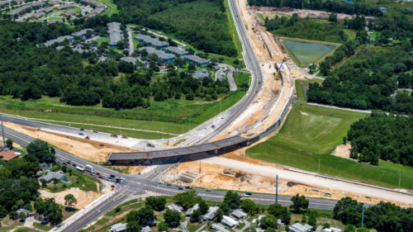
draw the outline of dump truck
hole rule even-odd
[[[128,136],[127,135],[123,135],[122,138],[127,139],[128,139]]]
[[[91,137],[87,136],[84,138],[90,140],[90,138]]]
[[[111,134],[111,137],[118,138],[118,135],[116,134]]]
[[[153,147],[154,148],[156,146],[151,143],[148,143],[147,146],[149,147]]]
[[[86,165],[84,170],[91,173],[94,173],[94,168],[90,165]]]

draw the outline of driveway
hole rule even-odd
[[[133,38],[132,33],[133,31],[129,28],[127,28],[129,39],[129,55],[131,55],[134,51]]]

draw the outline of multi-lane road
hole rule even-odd
[[[182,191],[176,186],[169,186],[161,183],[160,178],[163,172],[169,169],[170,165],[178,162],[184,157],[175,157],[170,159],[164,164],[159,166],[149,173],[143,175],[137,176],[126,175],[86,161],[80,158],[59,149],[55,149],[58,162],[64,163],[69,160],[73,163],[79,166],[92,165],[96,171],[108,176],[115,175],[123,178],[118,191],[105,201],[97,206],[89,213],[85,215],[79,220],[72,222],[67,222],[71,225],[65,225],[62,231],[73,232],[78,231],[108,211],[114,208],[131,194],[136,194],[137,192],[146,191],[156,192],[161,194],[174,195]],[[197,143],[201,144],[209,141],[218,135],[234,121],[253,101],[256,97],[261,87],[258,83],[262,83],[262,74],[258,62],[248,38],[247,33],[242,21],[241,16],[234,0],[230,0],[230,5],[244,49],[244,59],[248,69],[250,69],[254,75],[250,93],[238,106],[236,110],[225,123],[211,133],[200,140]],[[5,128],[5,136],[24,146],[26,146],[35,139],[10,129]],[[54,129],[61,126],[6,117],[5,120],[19,124],[39,128],[45,128]],[[195,189],[203,199],[213,201],[222,201],[226,191],[209,191],[201,189]],[[310,207],[321,209],[333,209],[337,201],[318,199],[310,199]],[[248,198],[250,198],[259,204],[271,204],[275,202],[275,195],[254,194]],[[285,205],[291,205],[290,196],[278,196],[278,203]]]

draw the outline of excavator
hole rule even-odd
[[[282,68],[285,61],[285,57],[282,61],[282,62],[279,69],[278,69],[276,73],[274,73],[274,77],[276,80],[280,79],[281,75],[280,74]]]

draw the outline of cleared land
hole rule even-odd
[[[297,99],[298,100],[306,101],[307,99],[306,95],[306,91],[308,91],[309,84],[312,83],[318,82],[321,86],[322,82],[322,80],[317,79],[314,79],[310,80],[295,80],[295,87],[296,91]]]
[[[380,185],[388,187],[398,187],[399,175],[401,174],[401,188],[413,189],[413,169],[380,161],[379,167],[364,163],[358,163],[351,160],[341,158],[336,156],[330,155],[337,145],[341,144],[344,136],[352,123],[366,116],[367,115],[354,112],[311,106],[297,103],[293,107],[284,125],[278,134],[270,139],[247,150],[246,154],[251,157],[257,159],[291,166],[305,170],[316,172],[318,171],[318,165],[320,160],[320,172],[325,174],[357,180],[367,183]]]
[[[105,11],[104,14],[110,14],[107,16],[110,16],[115,13],[118,14],[119,12],[118,8],[117,7],[113,2],[113,0],[97,0],[97,2],[100,2],[106,5],[110,11],[109,12]]]

